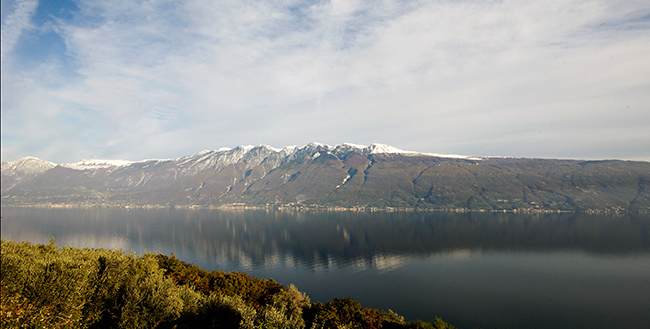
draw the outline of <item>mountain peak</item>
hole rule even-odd
[[[1,186],[2,191],[8,190],[23,181],[29,180],[46,171],[55,167],[57,164],[34,157],[27,156],[17,160],[6,162],[1,162],[1,173],[2,177]]]
[[[2,162],[2,169],[3,173],[11,168],[21,168],[28,171],[43,171],[55,167],[56,165],[55,163],[31,156],[26,156],[17,160],[13,161]]]
[[[334,146],[314,142],[303,146],[293,146],[277,149],[266,145],[237,147],[204,152],[176,159],[132,161],[88,159],[59,166],[34,158],[25,158],[18,161],[2,163],[2,204],[47,204],[173,206],[220,206],[232,203],[263,206],[303,203],[315,206],[355,207],[389,207],[446,210],[454,209],[473,210],[570,210],[579,211],[602,209],[649,211],[650,195],[643,191],[623,199],[619,191],[627,189],[630,181],[642,181],[650,170],[650,163],[594,162],[587,166],[576,160],[547,160],[484,158],[424,153],[403,150],[384,144],[375,143],[368,146],[346,143]],[[594,192],[592,186],[608,186]]]
[[[240,145],[233,148],[225,147],[210,151],[203,151],[193,155],[184,156],[178,159],[187,159],[194,158],[198,156],[227,156],[229,163],[233,163],[245,158],[246,161],[250,161],[251,157],[260,156],[268,153],[264,152],[260,153],[262,149],[279,155],[285,160],[289,160],[304,154],[314,155],[318,152],[327,152],[340,156],[354,151],[363,154],[396,154],[410,156],[430,156],[448,158],[454,158],[474,160],[481,160],[482,158],[460,155],[427,153],[400,149],[386,144],[374,143],[368,146],[346,142],[345,143],[332,146],[327,144],[316,142],[312,142],[302,146],[291,145],[283,148],[278,148],[263,144],[257,146],[247,145]],[[256,155],[250,154],[252,150]]]
[[[181,164],[198,165],[195,169],[204,169],[211,166],[218,167],[239,162],[241,159],[249,163],[260,163],[271,154],[275,154],[275,158],[282,162],[288,161],[305,154],[311,156],[317,153],[330,153],[338,157],[344,156],[350,152],[357,152],[365,155],[374,154],[396,154],[408,156],[428,156],[474,160],[481,160],[482,158],[461,155],[426,153],[400,149],[386,144],[374,143],[369,146],[347,142],[333,146],[317,142],[311,142],[307,145],[299,146],[294,145],[278,148],[263,144],[257,146],[249,145],[240,145],[232,148],[224,147],[213,150],[204,150],[195,154],[185,156],[175,159],[153,159],[136,161],[97,159],[84,159],[74,163],[64,163],[59,166],[76,170],[90,170],[125,167],[135,163],[151,161],[177,161]],[[57,164],[33,157],[27,156],[18,160],[10,162],[2,162],[2,169],[3,173],[12,167],[28,168],[33,167],[36,174],[52,168]]]
[[[384,144],[376,143],[372,144],[366,148],[369,149],[371,154],[385,153],[392,154],[423,154],[418,152],[412,151],[407,151],[394,147]]]

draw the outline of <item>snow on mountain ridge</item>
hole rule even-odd
[[[76,170],[83,170],[102,169],[116,167],[122,167],[130,165],[136,162],[133,161],[123,160],[117,160],[95,159],[84,159],[80,161],[75,163],[64,163],[59,166],[63,167]]]
[[[458,158],[474,160],[481,160],[481,158],[459,155],[449,155],[403,150],[386,144],[374,143],[368,146],[350,143],[345,143],[333,146],[316,142],[301,146],[287,146],[282,149],[263,144],[257,146],[249,145],[242,145],[232,148],[224,147],[214,150],[205,150],[195,154],[173,159],[178,165],[190,170],[182,174],[192,174],[210,167],[222,167],[242,161],[246,161],[248,169],[261,163],[272,154],[276,154],[279,158],[278,164],[290,161],[307,153],[310,157],[317,153],[323,154],[328,153],[339,157],[344,156],[350,152],[357,152],[363,154],[397,154],[409,156],[430,156],[452,158]],[[125,161],[125,165],[136,163],[123,160],[111,160],[115,161]],[[84,164],[83,169],[91,169],[89,164]],[[110,160],[92,160],[96,161],[105,161],[107,167]],[[101,168],[99,162],[96,167]]]
[[[20,170],[35,171],[44,171],[40,169],[46,168],[48,169],[56,166],[55,163],[30,156],[26,156],[22,158],[14,161],[4,161],[0,164],[3,172],[7,170],[16,170],[19,168],[23,168]]]
[[[57,164],[34,157],[28,156],[14,161],[1,162],[1,189],[3,192],[10,189],[22,181],[30,179],[50,169],[54,168]]]
[[[418,152],[412,151],[407,151],[396,148],[385,144],[374,143],[364,149],[369,149],[371,154],[419,154]]]
[[[478,158],[463,156],[433,154],[402,150],[385,144],[374,143],[368,146],[348,143],[332,146],[320,143],[313,142],[302,146],[288,146],[280,149],[265,145],[252,146],[248,145],[231,148],[222,148],[215,150],[206,150],[195,154],[173,159],[151,159],[138,161],[95,159],[85,159],[75,163],[63,163],[59,167],[80,171],[91,177],[97,174],[109,175],[115,178],[116,182],[124,182],[128,187],[143,186],[151,181],[159,181],[197,175],[201,172],[206,170],[219,172],[228,166],[235,165],[234,170],[243,170],[247,172],[261,165],[263,166],[255,172],[263,177],[269,172],[285,163],[301,158],[313,160],[323,156],[335,157],[343,161],[352,153],[356,153],[366,156],[381,154],[390,154],[404,156],[428,156],[482,160]],[[13,162],[2,162],[3,191],[12,188],[21,180],[33,178],[57,166],[56,164],[31,157],[27,157]],[[345,184],[345,180],[340,185]]]
[[[116,169],[139,163],[155,161],[159,163],[165,163],[171,161],[176,163],[181,175],[191,175],[208,168],[222,169],[226,166],[245,161],[247,170],[265,161],[269,161],[273,167],[305,155],[312,157],[316,154],[331,154],[337,157],[341,158],[352,152],[356,152],[367,155],[372,154],[396,154],[408,156],[429,156],[475,160],[481,160],[482,158],[460,155],[454,155],[440,154],[403,150],[386,144],[374,143],[368,146],[350,143],[345,143],[333,146],[321,143],[312,142],[302,146],[288,146],[281,149],[262,144],[257,146],[249,145],[242,145],[231,148],[225,147],[214,150],[205,150],[195,154],[173,159],[150,159],[138,161],[95,159],[85,159],[75,163],[64,163],[59,166],[76,170]],[[26,157],[12,162],[2,162],[2,171],[9,170],[9,165],[18,166],[20,160],[26,162],[30,160],[43,162],[49,164],[41,169],[34,169],[41,172],[56,166],[56,164],[32,157]]]

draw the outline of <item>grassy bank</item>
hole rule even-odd
[[[286,287],[272,280],[251,277],[245,273],[216,271],[208,272],[171,256],[150,254],[140,255],[101,249],[82,249],[57,246],[52,239],[46,246],[2,240],[1,259],[1,328],[293,328],[454,328],[438,318],[433,322],[407,322],[400,316],[391,311],[385,311],[363,307],[351,298],[333,300],[327,303],[312,303],[307,295],[299,291],[292,285]]]

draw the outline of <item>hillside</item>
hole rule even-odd
[[[1,162],[1,184],[2,192],[8,190],[22,182],[29,180],[56,166],[56,164],[33,157],[23,157],[25,158],[10,162]]]
[[[257,278],[238,272],[206,271],[171,256],[150,254],[138,255],[102,249],[81,249],[66,247],[59,248],[52,239],[48,245],[1,240],[1,244],[0,323],[3,328],[238,328],[246,329],[261,328],[300,328],[425,329],[453,329],[454,327],[438,318],[433,322],[406,322],[403,317],[393,312],[364,307],[352,298],[335,299],[326,303],[312,303],[307,295],[290,284],[288,288],[270,279]]]
[[[650,162],[612,160],[598,161],[452,156],[404,151],[386,145],[374,144],[367,147],[350,144],[332,146],[312,143],[305,146],[276,149],[263,145],[255,147],[247,146],[204,152],[176,159],[133,161],[111,160],[84,160],[71,164],[63,164],[48,168],[17,181],[5,190],[5,177],[15,177],[20,166],[2,164],[2,204],[7,205],[75,205],[100,206],[217,206],[239,204],[255,206],[296,204],[335,207],[394,207],[426,210],[484,210],[643,211],[650,211]]]

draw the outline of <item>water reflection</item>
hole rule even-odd
[[[352,213],[259,211],[99,209],[30,209],[2,208],[2,238],[45,243],[53,235],[59,244],[81,247],[123,249],[141,252],[145,250],[182,255],[211,269],[222,266],[246,270],[257,268],[286,268],[305,267],[315,271],[325,271],[336,267],[360,270],[371,268],[386,271],[399,267],[410,259],[430,255],[440,255],[462,257],[472,253],[488,251],[581,251],[599,254],[620,254],[643,253],[650,251],[650,220],[641,216],[620,215],[471,213],[467,214],[435,213]]]
[[[61,209],[2,208],[1,235],[5,239],[46,243],[53,235],[59,245],[95,248],[120,248],[140,253],[146,250],[171,254],[209,270],[246,271],[255,276],[271,278],[285,284],[294,283],[315,301],[327,302],[332,299],[353,296],[364,305],[376,308],[391,309],[411,320],[422,319],[432,321],[437,315],[461,328],[641,328],[650,323],[650,222],[649,216],[561,214],[342,213],[305,212],[185,210]]]

